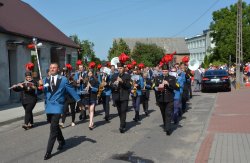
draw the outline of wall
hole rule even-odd
[[[25,46],[21,45],[17,45],[7,46],[7,41],[9,40],[22,41],[26,41],[25,39],[20,37],[7,35],[5,34],[0,33],[0,59],[1,57],[0,64],[0,73],[1,71],[0,81],[4,81],[0,83],[0,105],[5,104],[11,102],[18,102],[19,100],[19,94],[9,90],[9,87],[13,85],[23,81],[24,79],[25,68],[25,64],[30,61],[30,55],[29,51]],[[9,55],[8,50],[12,50],[10,54]],[[9,63],[9,56],[10,58],[10,66]]]
[[[12,44],[11,46],[7,46],[7,41],[12,40],[26,43],[30,43],[32,40],[28,38],[21,37],[0,33],[0,73],[1,71],[0,80],[1,81],[0,88],[0,105],[8,104],[15,102],[19,102],[19,93],[14,92],[9,89],[12,85],[23,81],[24,79],[25,68],[25,64],[31,61],[31,50],[26,47],[26,45],[16,44]],[[43,46],[39,48],[39,58],[42,76],[45,77],[47,73],[46,71],[49,67],[51,61],[50,56],[51,52],[51,48],[58,47],[62,47],[62,45],[52,44],[48,42],[42,42]],[[67,47],[63,47],[65,49],[65,53],[66,54],[70,54],[70,57],[77,57],[77,49]],[[10,55],[7,50],[12,50],[11,51]],[[11,60],[9,66],[9,55]],[[65,59],[66,59],[66,55],[65,55]],[[38,68],[37,71],[38,73]]]

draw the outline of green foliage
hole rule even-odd
[[[81,49],[81,59],[85,59],[83,58],[85,57],[89,58],[87,59],[92,61],[94,60],[91,60],[96,58],[95,53],[93,49],[94,47],[94,43],[91,42],[87,40],[83,40],[83,42],[82,40],[80,45]]]
[[[102,63],[100,59],[95,56],[92,56],[90,60],[96,63],[97,64],[95,65],[100,64]]]
[[[89,59],[87,60],[92,61],[96,62],[96,64],[100,64],[101,63],[100,59],[96,57],[94,50],[94,43],[87,40],[83,40],[81,41],[78,37],[77,35],[73,35],[69,37],[74,41],[74,42],[80,46],[80,50],[78,54],[78,59],[82,59],[80,60],[85,61],[85,59]],[[86,62],[85,64],[87,64]]]
[[[149,66],[151,67],[157,65],[161,59],[164,55],[164,49],[160,47],[155,44],[145,44],[137,42],[133,50],[131,57],[132,58],[138,63],[142,63],[141,62],[145,64],[145,66]]]
[[[232,57],[232,62],[235,62],[236,54],[235,55],[236,49],[236,44],[237,22],[237,4],[234,4],[229,7],[223,8],[217,11],[213,12],[213,21],[210,25],[211,35],[216,46],[213,50],[213,54],[211,56],[211,61],[220,61],[226,63],[228,62],[229,55],[233,56]],[[250,26],[250,5],[247,5],[244,1],[243,3],[243,8],[242,25],[243,29],[242,33],[243,41],[243,53],[244,59],[245,61],[250,59]]]
[[[212,65],[216,66],[220,66],[224,64],[225,64],[225,62],[219,61],[214,61],[213,60]]]
[[[113,45],[112,46],[109,50],[108,58],[109,62],[112,58],[117,57],[122,53],[124,53],[128,55],[128,56],[130,55],[130,51],[131,51],[129,48],[129,47],[123,39],[120,39],[118,43],[117,42],[116,40],[113,41]]]
[[[77,44],[80,45],[81,41],[76,34],[69,36],[71,39],[72,40]]]
[[[202,64],[200,65],[204,68],[208,68],[210,63],[209,57],[210,56],[206,55]]]

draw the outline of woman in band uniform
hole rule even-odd
[[[21,92],[21,101],[25,111],[24,125],[22,127],[26,130],[27,130],[33,127],[34,122],[33,121],[33,114],[32,112],[37,102],[37,89],[38,83],[32,79],[32,72],[26,72],[25,75],[25,81],[16,85],[12,86],[14,91],[19,92]]]

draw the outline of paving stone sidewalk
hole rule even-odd
[[[250,97],[249,99],[250,92],[250,88],[243,88],[245,89],[235,90],[230,93],[226,93],[222,92],[218,94],[214,109],[210,118],[210,121],[204,138],[197,154],[195,162],[198,163],[208,162],[209,163],[249,163],[250,161]]]

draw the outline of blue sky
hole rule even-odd
[[[191,37],[198,34],[201,34],[203,30],[208,28],[210,23],[212,20],[212,12],[224,7],[227,7],[237,2],[237,0],[22,0],[29,4],[39,12],[53,24],[68,36],[73,34],[77,34],[81,40],[88,40],[94,43],[95,45],[94,49],[97,57],[103,59],[107,59],[108,49],[112,46],[113,38],[128,37],[134,38],[153,37]],[[244,0],[249,4],[250,0]]]

